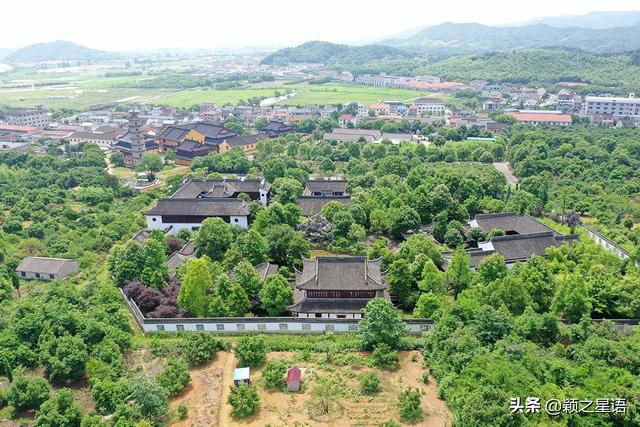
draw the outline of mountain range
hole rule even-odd
[[[67,41],[59,40],[51,42],[32,44],[8,53],[1,59],[5,62],[10,63],[34,63],[52,61],[99,61],[117,59],[121,56],[114,53],[103,51],[93,49]]]
[[[408,37],[383,40],[380,44],[398,47],[418,48],[429,53],[445,50],[452,53],[476,53],[515,50],[546,47],[560,47],[578,49],[598,53],[613,53],[634,50],[640,48],[640,23],[632,26],[597,29],[581,27],[555,27],[545,24],[535,24],[520,26],[496,27],[473,23],[458,24],[454,23],[444,23],[439,25],[428,27]]]

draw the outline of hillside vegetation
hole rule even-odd
[[[93,61],[109,60],[118,58],[117,54],[93,49],[70,42],[61,40],[51,42],[39,43],[26,46],[10,53],[3,58],[4,61],[11,63],[33,63],[51,61],[68,61],[72,60]]]
[[[486,79],[491,81],[523,83],[553,83],[565,81],[582,82],[605,87],[621,87],[636,88],[640,87],[640,57],[638,53],[614,55],[600,55],[568,50],[533,49],[525,51],[490,53],[481,55],[470,55],[453,57],[437,63],[426,65],[417,69],[416,73],[434,74],[446,79],[469,81],[475,79]]]
[[[409,52],[390,46],[377,45],[351,46],[320,41],[311,41],[295,47],[281,49],[261,60],[263,64],[314,63],[321,63],[329,65],[349,64],[350,65],[361,64],[372,60],[376,60],[392,58],[408,58],[412,56]]]
[[[411,37],[383,41],[383,44],[398,46],[419,46],[430,52],[444,50],[454,53],[474,53],[492,51],[502,51],[546,47],[561,47],[581,49],[597,53],[623,52],[640,48],[640,23],[633,26],[599,29],[572,27],[559,28],[543,24],[507,27],[494,27],[473,23],[445,23],[431,27],[427,27]]]

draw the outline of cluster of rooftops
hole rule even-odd
[[[294,292],[293,304],[287,309],[300,317],[341,318],[360,318],[362,310],[368,301],[376,296],[390,298],[387,288],[386,271],[382,271],[380,260],[370,260],[362,256],[339,256],[304,259],[292,285]],[[264,178],[248,179],[193,179],[186,181],[169,199],[162,199],[146,213],[149,229],[159,229],[174,234],[182,228],[197,229],[203,220],[213,216],[220,217],[233,224],[249,228],[249,204],[238,197],[242,193],[247,194],[252,201],[268,205],[272,187]],[[502,254],[508,266],[535,255],[544,256],[547,248],[578,240],[578,235],[561,235],[531,216],[508,213],[478,214],[466,226],[470,228],[479,228],[488,233],[497,229],[502,230],[504,234],[478,243],[478,247],[465,250],[470,256],[470,266],[473,270],[485,258],[495,253]],[[323,206],[332,201],[348,204],[351,200],[347,190],[347,181],[343,179],[308,180],[299,202],[303,216],[311,216],[320,213]],[[187,257],[195,257],[193,248],[187,246],[172,256],[177,259],[168,262],[181,262]],[[266,263],[257,267],[262,278],[277,272],[278,265]],[[452,258],[453,253],[444,253],[439,268],[446,270]]]

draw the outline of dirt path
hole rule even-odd
[[[220,413],[226,405],[226,396],[235,363],[235,359],[232,353],[220,352],[213,361],[201,367],[191,370],[192,381],[185,391],[171,400],[171,407],[176,408],[182,404],[189,409],[187,419],[172,425],[183,427],[208,427],[223,426],[220,422]]]
[[[518,178],[514,176],[511,170],[509,163],[505,162],[494,162],[493,165],[495,169],[502,173],[505,177],[509,185],[516,185],[518,182]]]

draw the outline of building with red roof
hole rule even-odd
[[[547,125],[568,126],[572,124],[572,120],[571,115],[563,114],[559,111],[537,110],[521,110],[516,112],[508,113],[511,116],[515,118],[517,122],[530,125]]]

